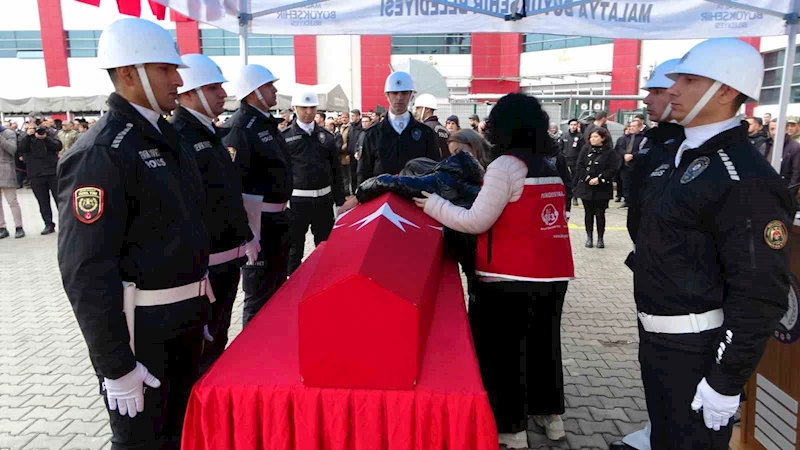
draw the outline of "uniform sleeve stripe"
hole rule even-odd
[[[125,128],[118,133],[115,137],[111,145],[112,148],[118,148],[124,138],[131,129],[132,129],[133,125],[132,123],[126,123],[126,124]]]

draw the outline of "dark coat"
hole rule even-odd
[[[780,174],[786,181],[788,186],[794,186],[800,183],[800,143],[794,140],[787,134],[784,141],[784,150],[780,168]],[[768,138],[764,143],[760,149],[760,153],[765,157],[767,161],[771,163],[773,147],[774,142],[772,138]]]
[[[613,180],[620,166],[619,158],[616,152],[608,146],[603,148],[585,145],[578,158],[576,170],[576,196],[584,200],[609,200],[613,198]],[[598,178],[600,182],[597,186],[589,185],[589,181],[593,178]]]
[[[21,141],[21,148],[19,149],[25,160],[27,167],[28,177],[51,176],[56,175],[56,167],[58,163],[58,152],[62,149],[63,145],[60,140],[55,137],[49,135],[43,139],[38,139],[33,135],[25,135]]]

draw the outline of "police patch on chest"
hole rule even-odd
[[[682,184],[687,184],[695,179],[703,173],[707,169],[710,164],[710,159],[705,156],[701,156],[694,160],[689,166],[681,177],[680,182]]]
[[[265,130],[258,133],[258,136],[262,142],[267,143],[272,141],[273,139],[272,135],[268,132],[270,131]]]
[[[411,133],[412,139],[415,141],[419,141],[420,137],[421,139],[422,131],[418,129],[414,129]]]
[[[781,220],[773,220],[766,225],[764,232],[764,237],[767,244],[770,248],[778,250],[783,248],[786,246],[788,239],[788,232],[786,227]]]
[[[208,141],[203,141],[198,143],[193,146],[196,151],[202,151],[202,150],[211,148],[214,146]]]
[[[97,221],[102,215],[104,211],[104,193],[103,189],[95,186],[87,186],[78,188],[73,191],[73,211],[77,219],[84,224],[91,224]]]
[[[670,168],[670,164],[663,164],[658,167],[652,172],[651,171],[650,177],[659,177],[663,176],[666,171],[666,170]]]
[[[161,156],[160,151],[156,148],[137,152],[144,162],[147,167],[154,169],[160,167],[166,167],[166,162]]]
[[[324,144],[325,142],[325,136],[323,132],[320,132],[318,135],[318,139],[321,144]]]

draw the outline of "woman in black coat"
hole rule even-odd
[[[597,248],[604,248],[605,214],[609,202],[613,197],[613,181],[620,165],[619,158],[612,146],[612,139],[608,131],[603,128],[599,128],[591,132],[587,143],[582,150],[578,158],[577,168],[577,196],[582,199],[585,210],[585,224],[588,238],[586,244],[587,249],[593,247],[593,226],[596,219],[598,233]]]

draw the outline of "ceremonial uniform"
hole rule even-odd
[[[704,423],[703,414],[693,412],[690,407],[701,380],[705,379],[712,389],[723,396],[737,396],[760,359],[767,341],[786,308],[789,285],[788,249],[786,245],[793,212],[793,204],[784,182],[749,143],[746,126],[737,126],[734,118],[732,124],[720,123],[722,131],[695,148],[687,147],[688,138],[677,151],[673,143],[651,147],[647,155],[649,170],[637,202],[642,213],[640,222],[631,233],[635,240],[634,293],[639,314],[640,360],[648,409],[652,425],[652,449],[728,449],[732,425],[722,426],[720,431],[710,431]]]
[[[58,164],[58,199],[61,231],[58,237],[58,260],[65,289],[88,347],[92,364],[101,381],[118,379],[133,371],[139,362],[161,381],[161,387],[145,390],[145,409],[134,418],[109,410],[112,432],[112,448],[179,448],[184,412],[197,372],[208,305],[206,275],[209,252],[209,239],[201,213],[205,201],[201,177],[193,157],[179,144],[178,135],[170,124],[161,117],[154,125],[118,94],[110,94],[109,111],[65,155]],[[180,287],[191,292],[180,296],[163,290]],[[136,309],[126,316],[130,298],[135,298]]]
[[[423,123],[432,129],[436,135],[436,140],[440,155],[440,161],[450,156],[448,145],[448,141],[450,137],[449,131],[438,121],[438,117],[434,115],[423,121]]]
[[[288,270],[290,274],[300,265],[303,256],[306,233],[310,225],[316,245],[328,238],[334,224],[333,205],[340,206],[344,203],[344,196],[340,162],[340,150],[334,135],[315,124],[302,124],[312,132],[307,132],[297,121],[282,132],[292,161],[293,190],[291,198],[292,238]]]
[[[241,107],[229,120],[230,129],[223,141],[229,151],[235,153],[235,161],[242,175],[242,193],[263,197],[260,231],[261,251],[255,264],[246,264],[242,269],[242,282],[245,295],[243,320],[246,325],[285,281],[287,277],[287,266],[290,242],[290,219],[286,207],[293,189],[291,159],[278,129],[282,119],[273,118],[243,101]]]
[[[437,136],[429,127],[411,117],[407,118],[407,123],[400,133],[391,125],[393,119],[390,114],[386,119],[364,131],[364,142],[361,157],[358,166],[358,184],[372,177],[383,174],[398,174],[409,160],[424,157],[437,161],[441,160],[436,140]],[[399,121],[401,116],[395,116]]]
[[[244,262],[244,244],[254,238],[249,228],[241,196],[241,180],[228,152],[222,143],[211,120],[196,112],[179,106],[171,120],[185,147],[195,158],[204,184],[206,200],[202,209],[204,223],[210,236],[209,277],[216,299],[212,306],[208,327],[209,340],[204,345],[201,372],[205,371],[221,354],[227,343],[233,305],[238,289],[240,269]]]

